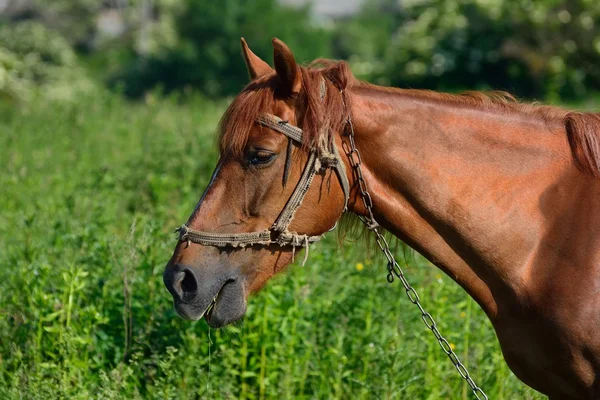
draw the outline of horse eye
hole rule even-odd
[[[251,153],[249,158],[248,161],[250,165],[263,165],[268,163],[274,159],[276,154],[266,151],[258,151]]]

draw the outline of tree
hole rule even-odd
[[[407,0],[400,2],[386,0],[368,2],[357,19],[343,22],[340,32],[349,31],[354,39],[345,41],[343,54],[353,54],[359,68],[369,79],[386,84],[447,90],[458,90],[466,88],[505,89],[524,97],[578,97],[600,89],[600,2],[588,0]]]
[[[123,86],[127,95],[138,96],[158,85],[168,92],[186,87],[196,88],[211,96],[237,93],[248,81],[247,73],[241,55],[240,38],[245,36],[255,53],[267,60],[271,59],[272,48],[270,38],[276,36],[285,41],[293,48],[299,62],[330,56],[331,41],[329,31],[312,23],[309,8],[292,8],[281,5],[275,0],[261,0],[241,2],[237,0],[222,0],[218,2],[199,0],[186,0],[174,16],[177,38],[172,45],[158,48],[148,56],[140,55],[115,81]]]

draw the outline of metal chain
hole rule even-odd
[[[358,216],[361,220],[376,236],[376,242],[388,261],[387,267],[388,271],[387,279],[389,283],[393,282],[395,277],[399,278],[411,303],[415,304],[421,313],[422,320],[428,329],[431,330],[445,354],[448,356],[462,378],[468,383],[477,399],[481,400],[489,398],[484,392],[474,381],[471,377],[467,369],[452,349],[447,339],[443,337],[438,328],[436,323],[430,313],[425,310],[421,304],[417,293],[407,280],[402,269],[396,260],[385,237],[379,232],[379,225],[376,221],[373,214],[373,203],[366,184],[361,167],[362,161],[360,153],[355,144],[354,135],[354,131],[351,119],[349,116],[347,121],[349,128],[348,136],[349,141],[342,141],[342,146],[349,160],[355,178],[358,183],[362,201],[367,212],[367,216]]]

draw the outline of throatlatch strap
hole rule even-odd
[[[346,170],[345,165],[340,156],[337,147],[333,144],[332,163],[334,165],[328,166],[335,170],[337,176],[343,191],[345,201],[343,210],[347,212],[347,205],[349,200],[350,192],[350,185],[346,174]],[[321,162],[325,164],[325,159],[324,161],[323,156]]]

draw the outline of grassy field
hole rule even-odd
[[[210,177],[217,156],[212,134],[226,103],[211,103],[195,97],[187,100],[147,98],[145,103],[132,105],[111,94],[66,105],[38,102],[24,108],[2,106],[0,117],[0,399],[189,399],[294,399],[298,398],[339,399],[471,399],[467,386],[422,323],[417,310],[408,302],[398,282],[387,284],[384,262],[377,256],[370,258],[364,245],[356,243],[339,248],[335,235],[313,247],[307,266],[293,265],[251,300],[244,322],[222,330],[210,330],[204,321],[190,323],[176,317],[161,274],[175,244],[173,229],[187,219]],[[410,257],[406,272],[447,337],[479,383],[492,399],[542,399],[540,395],[522,385],[505,366],[493,329],[481,310],[459,287],[416,254]]]

